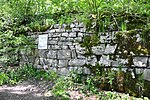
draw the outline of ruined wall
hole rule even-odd
[[[85,27],[84,27],[83,23],[73,23],[70,25],[62,24],[64,25],[55,24],[52,29],[48,29],[47,31],[43,32],[39,32],[29,33],[29,34],[36,42],[37,45],[38,43],[38,36],[42,34],[48,34],[48,48],[43,50],[43,49],[40,50],[36,49],[36,53],[34,53],[34,58],[33,55],[29,56],[31,62],[35,62],[35,66],[46,69],[55,70],[59,72],[59,73],[66,74],[70,71],[76,71],[79,73],[84,73],[89,74],[91,73],[89,69],[84,66],[89,64],[93,66],[94,66],[98,63],[103,65],[107,67],[113,66],[115,68],[114,69],[120,65],[122,65],[123,69],[124,70],[130,66],[128,66],[129,60],[127,56],[127,58],[121,57],[122,53],[116,41],[116,35],[114,35],[118,32],[104,33],[100,33],[99,36],[100,42],[98,46],[93,46],[92,49],[93,55],[91,56],[85,56],[86,51],[85,47],[81,47],[81,43],[84,41],[83,38],[88,35],[92,35],[92,32],[87,32]],[[150,57],[147,55],[136,55],[131,53],[133,62],[130,67],[131,71],[133,69],[131,68],[136,68],[136,72],[137,74],[143,72],[144,72],[145,79],[150,81],[150,68]],[[138,35],[137,34],[137,39],[139,39]]]

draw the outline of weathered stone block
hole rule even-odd
[[[144,72],[144,79],[148,81],[150,81],[150,69],[145,69]]]
[[[74,44],[71,42],[63,42],[64,47],[65,46]]]
[[[86,28],[80,28],[80,32],[86,32]]]
[[[56,50],[60,50],[62,48],[58,45],[51,45],[51,49]]]
[[[68,33],[62,33],[62,37],[68,37]]]
[[[141,67],[146,67],[147,65],[148,57],[133,57],[133,60],[134,66]]]
[[[99,64],[101,64],[105,66],[110,66],[111,64],[111,59],[110,61],[108,54],[107,56],[103,55],[102,56],[100,59]]]
[[[70,42],[74,42],[75,41],[74,38],[69,37],[65,39],[67,40],[66,41]]]
[[[73,39],[78,42],[82,42],[83,41],[82,37],[77,37]]]
[[[46,65],[53,67],[58,67],[58,63],[57,59],[46,59]]]
[[[84,35],[83,34],[85,33],[78,32],[77,35],[79,37],[83,37]]]
[[[48,44],[55,44],[59,43],[55,40],[50,40],[52,41],[48,41]]]
[[[52,37],[60,37],[61,35],[61,33],[54,33],[53,32]]]
[[[51,65],[53,67],[58,67],[58,61],[55,59],[53,59]]]
[[[75,50],[75,46],[73,45],[69,45],[69,49],[71,50]]]
[[[79,32],[81,30],[78,28],[72,28],[72,32]]]
[[[70,28],[74,28],[75,26],[75,24],[71,23],[70,26]]]
[[[47,32],[52,33],[53,33],[57,31],[54,29],[52,29]]]
[[[100,55],[104,54],[105,46],[106,45],[102,44],[99,46],[92,47],[92,52],[96,55]]]
[[[100,36],[100,41],[101,43],[105,43],[106,41],[106,36]]]
[[[103,53],[108,54],[114,54],[116,50],[117,46],[117,45],[118,44],[114,45],[107,44],[106,49],[105,47],[105,52]]]
[[[47,57],[48,50],[39,50],[39,57],[43,58]]]
[[[82,22],[78,24],[78,27],[81,28],[85,26],[83,22]]]
[[[89,64],[93,66],[97,65],[95,64],[98,63],[97,58],[95,57],[94,58],[88,59],[87,60],[87,64]]]
[[[58,63],[58,67],[68,67],[68,60],[59,60]]]
[[[53,33],[48,33],[48,37],[52,37],[53,35]]]
[[[128,61],[127,59],[123,59],[119,58],[114,61],[114,59],[111,64],[113,65],[111,66],[118,67],[121,65],[127,65]]]
[[[62,45],[61,46],[60,45],[61,49],[69,49],[68,46]]]
[[[62,41],[58,41],[58,45],[60,46],[64,44],[63,43]]]
[[[69,37],[76,37],[77,36],[76,32],[71,32],[70,34],[69,32]]]
[[[86,57],[81,54],[78,53],[77,56],[77,58],[81,59],[85,59]]]
[[[58,68],[59,75],[60,74],[65,75],[69,74],[69,69],[67,68]]]
[[[82,47],[78,44],[75,46],[77,54],[85,54],[86,53],[86,49],[83,47]]]
[[[66,41],[66,37],[60,37],[60,42],[65,42]]]
[[[47,58],[52,58],[52,59],[57,57],[56,54],[57,56],[57,51],[55,50],[49,50],[48,55],[47,53]]]
[[[149,56],[148,62],[148,66],[146,67],[150,68],[150,58]]]
[[[85,67],[83,69],[83,73],[86,74],[91,74],[90,69]]]
[[[38,57],[36,58],[35,59],[34,66],[39,65],[40,61]]]
[[[52,40],[57,41],[59,41],[59,38],[57,36],[56,38],[52,38]]]
[[[71,59],[71,51],[69,50],[58,50],[58,54],[56,55],[58,55],[58,59]]]
[[[55,24],[52,26],[56,29],[60,28],[60,24]]]
[[[72,49],[71,52],[72,55],[71,56],[72,59],[78,58],[77,57],[75,49]]]
[[[85,65],[86,61],[85,59],[72,59],[69,61],[69,65],[72,66],[81,66]]]
[[[57,29],[54,30],[59,33],[61,32],[65,32],[65,29],[61,28]]]
[[[39,61],[40,65],[46,65],[46,58],[40,58],[40,63]]]

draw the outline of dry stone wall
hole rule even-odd
[[[38,45],[38,36],[42,34],[48,34],[48,38],[47,49],[36,49],[36,53],[34,53],[34,61],[33,61],[32,56],[33,55],[29,56],[31,60],[30,59],[31,62],[35,62],[35,66],[46,69],[55,70],[62,74],[66,74],[70,71],[76,71],[79,73],[91,74],[90,69],[89,69],[84,66],[89,64],[93,66],[95,66],[97,63],[103,65],[107,67],[113,66],[115,68],[114,69],[120,65],[122,65],[124,69],[129,68],[128,63],[128,58],[125,58],[121,57],[121,54],[120,49],[117,42],[116,41],[116,32],[106,33],[100,33],[99,38],[101,43],[97,46],[93,46],[92,49],[93,55],[91,56],[85,56],[83,55],[87,52],[86,51],[85,47],[81,47],[80,43],[84,41],[83,38],[88,35],[92,35],[92,32],[87,32],[85,27],[83,23],[73,23],[70,25],[62,24],[64,25],[55,24],[52,29],[48,29],[47,31],[43,32],[39,32],[29,33],[29,37],[30,36],[36,41],[36,45]],[[134,55],[133,53],[133,64],[130,66],[132,71],[132,67],[138,69],[136,70],[137,74],[143,72],[145,73],[145,78],[150,81],[150,77],[148,76],[150,71],[150,58],[147,54],[146,56],[142,55]],[[23,62],[25,61],[23,58]]]

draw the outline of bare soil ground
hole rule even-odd
[[[19,85],[13,86],[8,86],[6,85],[0,86],[0,100],[54,100],[56,99],[52,96],[51,95],[51,94],[47,96],[45,94],[48,90],[51,85],[52,85],[51,83],[42,81],[40,82],[33,80],[29,80],[18,84]]]
[[[35,80],[29,80],[27,81],[22,82],[15,86],[10,86],[6,85],[0,86],[0,100],[60,100],[62,99],[57,97],[57,98],[53,96],[51,92],[49,92],[49,89],[52,88],[53,84],[49,82],[43,81],[40,82]],[[70,96],[70,100],[97,100],[99,99],[95,96],[86,97],[85,95],[80,93],[77,91],[68,91],[68,92]]]

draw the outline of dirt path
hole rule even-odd
[[[28,80],[30,81],[26,81],[21,83],[16,86],[9,86],[3,85],[5,86],[0,86],[0,100],[57,100],[49,93],[47,93],[47,92],[49,88],[52,84],[47,82],[42,82],[44,81],[40,82],[34,81]]]

